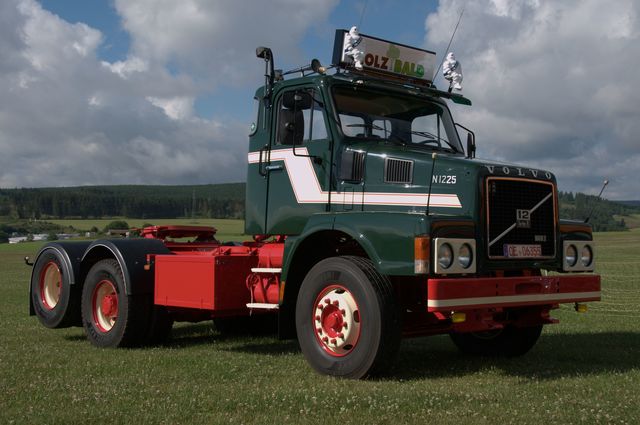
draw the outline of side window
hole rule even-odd
[[[299,90],[286,92],[281,96],[279,106],[278,129],[277,144],[286,145],[298,145],[304,142],[326,139],[328,138],[328,133],[321,101],[318,94],[313,90]]]
[[[253,120],[250,126],[250,130],[249,135],[251,136],[255,134],[257,130],[258,126],[258,124],[260,121],[259,117],[260,105],[260,100],[258,97],[254,97],[253,112],[252,116]]]

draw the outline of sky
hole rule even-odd
[[[475,131],[479,158],[518,163],[555,172],[560,190],[597,194],[605,178],[611,181],[604,196],[610,199],[640,199],[640,47],[639,2],[619,0],[605,4],[600,1],[490,0],[393,1],[389,0],[180,0],[1,0],[0,5],[0,188],[124,184],[188,184],[238,182],[246,179],[246,154],[254,91],[263,81],[263,62],[254,57],[256,45],[272,47],[278,68],[288,69],[307,64],[315,57],[330,63],[335,29],[359,25],[362,33],[435,51],[441,61],[461,10],[465,10],[451,48],[464,68],[463,94],[473,100],[473,107],[452,105],[455,120]],[[445,86],[439,75],[435,84]]]

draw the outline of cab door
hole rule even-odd
[[[267,195],[269,174],[265,169],[265,163],[271,144],[271,136],[272,108],[268,108],[260,90],[254,99],[254,107],[253,122],[251,126],[249,141],[248,164],[245,203],[245,234],[252,235],[266,234],[266,228]]]
[[[317,88],[289,88],[280,93],[275,100],[275,124],[272,129],[271,144],[264,169],[268,176],[266,227],[266,234],[300,234],[310,215],[327,211],[330,199],[332,144],[322,94]]]

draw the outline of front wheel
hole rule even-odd
[[[384,373],[391,365],[400,345],[401,329],[398,308],[392,285],[386,277],[378,273],[371,261],[360,257],[343,256],[325,259],[314,266],[303,280],[296,304],[296,326],[299,344],[305,357],[312,367],[322,374],[357,379]]]
[[[514,357],[523,355],[529,351],[535,344],[539,338],[543,325],[539,325],[528,327],[516,327],[508,324],[505,328],[491,331],[481,332],[459,333],[451,333],[450,336],[455,345],[464,353],[473,355],[486,356],[493,356]]]

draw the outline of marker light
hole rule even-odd
[[[580,313],[585,313],[588,311],[588,307],[587,304],[575,303],[575,310]]]
[[[426,236],[419,236],[414,238],[414,273],[419,274],[429,274],[430,243],[430,238]]]
[[[451,319],[452,323],[462,323],[466,321],[466,314],[462,312],[453,312],[451,315]]]

